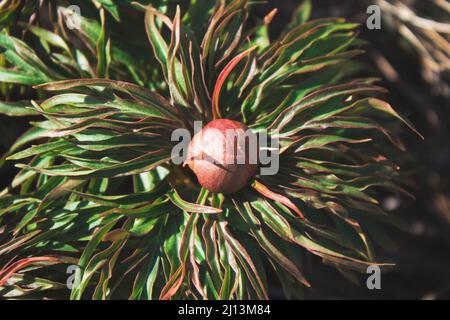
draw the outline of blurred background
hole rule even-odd
[[[446,0],[312,0],[312,18],[331,17],[344,17],[351,21],[361,23],[360,37],[368,42],[365,47],[366,53],[361,59],[368,67],[370,74],[381,78],[381,85],[390,90],[386,98],[398,110],[408,117],[424,137],[424,142],[406,131],[404,138],[411,157],[402,169],[412,178],[409,191],[415,195],[416,201],[386,196],[383,203],[384,208],[405,222],[403,230],[392,229],[386,241],[392,250],[378,253],[378,260],[395,262],[397,266],[383,271],[381,279],[381,290],[367,290],[365,282],[368,275],[341,273],[334,268],[323,265],[319,258],[310,257],[308,278],[313,288],[304,292],[306,299],[450,299],[450,78],[450,2]],[[257,5],[255,13],[263,17],[274,7],[279,9],[273,21],[271,32],[274,36],[280,32],[302,0],[270,0],[263,4]],[[27,129],[29,118],[10,118],[0,115],[0,154],[5,153],[19,135]],[[381,8],[381,30],[370,30],[366,27],[367,7],[376,4]],[[15,171],[11,164],[7,164],[0,169],[0,187],[4,187]]]

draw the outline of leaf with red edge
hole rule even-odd
[[[183,282],[185,269],[183,266],[180,266],[175,272],[167,283],[165,287],[161,290],[160,300],[167,300],[171,298],[178,290]]]
[[[261,194],[268,198],[281,203],[289,208],[293,210],[303,219],[304,219],[304,215],[302,213],[298,208],[291,200],[284,196],[280,194],[274,192],[260,182],[256,180],[255,181],[252,185],[253,188]]]
[[[238,64],[241,60],[257,48],[257,46],[254,46],[241,53],[231,60],[225,67],[220,74],[215,85],[213,93],[212,102],[212,111],[214,119],[220,118],[219,99],[220,93],[226,79],[231,72]]]
[[[187,212],[196,213],[211,214],[215,214],[222,213],[222,209],[218,208],[191,203],[186,201],[182,199],[176,190],[174,190],[174,191],[167,194],[168,197],[173,204],[183,210]]]
[[[37,257],[25,258],[17,261],[3,268],[0,272],[0,287],[3,286],[6,281],[16,272],[32,264],[46,262],[58,263],[62,262],[56,257],[47,256],[43,256],[41,257]]]

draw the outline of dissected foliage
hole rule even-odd
[[[448,1],[443,0],[409,1],[403,0],[399,1],[385,0],[378,0],[377,3],[380,7],[383,13],[383,17],[388,28],[398,34],[406,42],[408,50],[414,52],[421,60],[424,78],[434,87],[434,91],[447,97],[450,96],[450,6]]]
[[[179,7],[172,1],[78,1],[83,16],[80,30],[68,30],[64,18],[66,1],[3,1],[1,11],[2,30],[0,37],[2,64],[0,71],[3,100],[0,111],[9,116],[32,116],[31,128],[17,140],[5,157],[20,169],[0,197],[0,295],[4,297],[43,297],[54,291],[66,296],[67,265],[77,265],[76,281],[70,293],[70,298],[192,299],[220,299],[267,298],[270,294],[266,271],[275,270],[287,298],[297,297],[302,286],[310,286],[302,268],[305,256],[312,254],[339,268],[361,270],[377,262],[373,243],[384,246],[383,224],[396,224],[396,219],[386,214],[378,205],[377,192],[380,188],[403,194],[398,165],[392,162],[405,148],[398,136],[401,122],[412,128],[411,124],[376,96],[384,91],[373,79],[357,78],[362,66],[352,58],[362,53],[356,33],[358,25],[336,18],[308,21],[310,2],[303,4],[286,30],[275,40],[268,39],[268,27],[275,11],[260,20],[251,16],[252,5],[247,0],[179,2]],[[176,142],[170,140],[172,130],[179,128],[191,129],[194,120],[210,121],[217,115],[242,122],[257,131],[263,130],[280,139],[280,172],[273,176],[259,176],[248,187],[233,195],[214,194],[200,188],[190,170],[171,164],[170,153]]]

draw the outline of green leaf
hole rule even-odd
[[[37,112],[28,108],[32,105],[29,102],[25,101],[10,102],[4,101],[0,101],[0,113],[9,116],[24,116],[37,115]]]
[[[168,198],[172,201],[172,203],[181,209],[187,212],[197,213],[210,214],[215,214],[223,212],[220,208],[216,208],[197,204],[191,203],[188,202],[182,199],[176,190],[172,192],[167,194]]]
[[[302,24],[309,20],[310,16],[311,16],[312,6],[311,0],[304,0],[297,8],[292,20],[288,27],[290,29]]]
[[[110,44],[107,35],[105,18],[105,14],[104,10],[100,10],[101,24],[101,31],[97,43],[97,77],[102,78],[108,77],[108,73],[109,65],[111,60],[110,53]]]
[[[20,84],[27,85],[34,85],[39,84],[43,82],[45,82],[46,79],[34,75],[30,75],[23,72],[11,70],[10,69],[0,68],[0,81],[10,83]]]

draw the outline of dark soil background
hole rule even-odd
[[[311,270],[308,275],[313,287],[305,292],[305,298],[310,299],[450,299],[450,131],[450,98],[439,94],[422,78],[420,59],[412,53],[404,51],[398,44],[398,37],[384,29],[372,31],[365,28],[367,1],[359,0],[314,0],[313,18],[336,16],[345,17],[350,20],[362,23],[360,36],[370,42],[366,48],[367,54],[361,59],[372,68],[372,75],[379,76],[382,80],[381,84],[390,90],[386,98],[398,110],[407,116],[424,136],[424,142],[411,134],[405,134],[405,139],[412,161],[404,170],[412,173],[412,178],[415,184],[410,191],[415,195],[416,201],[393,198],[388,198],[385,205],[391,212],[404,220],[408,227],[404,230],[392,230],[391,236],[395,243],[394,250],[387,252],[378,252],[380,261],[395,261],[396,267],[383,271],[381,282],[381,290],[367,290],[365,283],[368,275],[355,275],[355,279],[348,279],[332,267],[324,266],[320,260],[314,258],[309,262]],[[263,16],[276,6],[279,11],[273,22],[271,31],[274,35],[280,32],[289,20],[300,0],[271,0],[266,4],[260,5],[256,11]],[[4,154],[19,135],[27,129],[30,119],[0,117],[0,154]],[[11,164],[7,164],[0,169],[0,190],[11,179],[15,171]],[[389,75],[389,65],[399,75],[395,81]],[[274,284],[275,294],[278,285]]]

